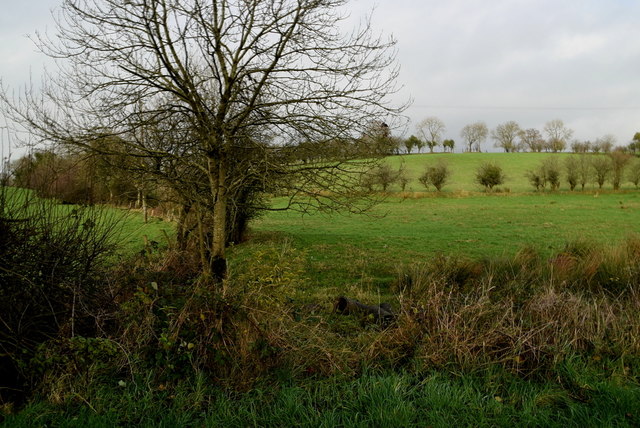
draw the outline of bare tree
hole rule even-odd
[[[589,152],[590,149],[591,151],[592,144],[590,141],[586,140],[584,141],[574,140],[571,144],[571,151],[574,153],[585,153]]]
[[[516,140],[521,131],[519,125],[514,121],[510,121],[499,125],[491,132],[491,138],[496,140],[495,147],[503,148],[507,153],[516,151],[517,147]]]
[[[489,133],[487,126],[484,122],[478,122],[464,126],[461,132],[461,136],[467,143],[469,152],[474,150],[479,152],[481,144],[485,141]]]
[[[396,91],[397,70],[393,40],[373,35],[368,21],[347,35],[339,31],[345,0],[227,0],[207,2],[200,0],[64,0],[57,19],[57,38],[38,37],[38,45],[44,53],[60,60],[60,75],[47,77],[41,95],[28,88],[17,102],[4,94],[6,111],[41,139],[96,150],[92,142],[105,136],[118,137],[121,144],[102,152],[149,159],[149,168],[158,174],[171,170],[167,178],[199,211],[203,273],[218,282],[226,276],[225,249],[232,209],[245,195],[250,205],[252,197],[271,190],[292,196],[287,208],[360,209],[349,199],[368,165],[352,160],[358,158],[354,143],[374,119],[391,123],[402,108],[391,107],[387,97]],[[320,159],[308,160],[308,144],[326,154]],[[170,129],[159,142],[156,137]]]
[[[629,162],[633,159],[633,155],[626,153],[622,150],[615,150],[607,155],[611,158],[612,176],[612,184],[614,190],[619,190],[621,184],[623,180],[624,172],[625,168]]]
[[[570,129],[566,128],[562,120],[556,119],[546,123],[544,129],[547,136],[547,142],[549,150],[556,152],[565,150],[568,141],[574,132]]]
[[[591,158],[591,167],[593,172],[593,176],[600,189],[602,189],[603,185],[610,175],[613,169],[612,160],[608,157],[600,155]]]
[[[616,138],[612,134],[608,134],[596,139],[594,146],[598,146],[598,151],[604,153],[611,153],[613,149],[616,142]]]
[[[545,142],[539,130],[532,128],[528,128],[530,129],[520,130],[519,135],[521,149],[530,151],[531,152],[540,152],[543,150]]]
[[[431,116],[433,117],[428,117],[423,120],[416,126],[416,130],[419,136],[425,144],[429,148],[431,153],[433,153],[434,148],[442,144],[442,137],[446,129],[444,122],[438,118]]]
[[[575,189],[579,181],[580,177],[580,162],[578,157],[573,155],[566,158],[564,162],[566,173],[566,178],[572,192]]]

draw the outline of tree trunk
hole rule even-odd
[[[143,192],[142,195],[142,206],[144,223],[146,224],[148,221],[148,212],[147,197],[145,192]]]
[[[206,236],[204,229],[204,223],[203,212],[202,207],[196,206],[196,216],[198,236],[198,247],[203,274],[206,276],[211,275],[211,271],[209,262],[208,251]]]
[[[227,263],[225,254],[226,240],[226,229],[228,202],[228,190],[226,186],[226,164],[224,156],[222,154],[218,160],[213,159],[209,159],[209,178],[214,199],[213,222],[211,249],[209,257],[209,266],[211,275],[216,283],[220,283],[226,278],[227,270]]]
[[[191,207],[188,203],[181,205],[179,217],[177,222],[176,235],[176,242],[179,250],[185,250],[187,245],[187,238],[188,234],[187,229],[187,220]]]

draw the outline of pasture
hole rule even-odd
[[[330,214],[315,213],[302,215],[293,211],[271,211],[252,224],[253,238],[257,241],[268,239],[285,239],[308,254],[309,270],[316,283],[338,287],[365,279],[369,282],[386,283],[396,274],[398,266],[424,261],[436,255],[456,255],[474,259],[511,257],[523,248],[533,248],[548,256],[561,251],[566,244],[579,241],[616,245],[639,232],[640,193],[627,182],[622,191],[613,192],[609,189],[597,190],[591,182],[584,191],[569,191],[565,182],[559,191],[533,192],[524,175],[525,170],[534,169],[545,158],[552,156],[566,158],[570,154],[522,153],[401,155],[387,160],[393,166],[404,162],[411,180],[405,193],[393,188],[385,201],[366,215]],[[418,188],[417,177],[428,163],[444,158],[453,172],[452,183],[439,193]],[[481,192],[479,186],[473,183],[475,168],[485,160],[502,165],[508,178],[502,189],[509,188],[509,192]],[[280,207],[284,201],[274,200],[274,207]],[[231,253],[243,252],[240,247]]]
[[[560,165],[563,169],[565,159],[572,156],[578,157],[579,155],[568,153],[545,153],[443,153],[403,155],[388,157],[387,162],[396,169],[403,164],[410,182],[405,190],[413,192],[426,192],[425,187],[418,182],[418,177],[423,173],[426,166],[430,164],[442,161],[448,164],[452,172],[449,183],[443,189],[443,193],[463,194],[482,191],[482,187],[474,183],[475,170],[482,162],[491,162],[501,166],[506,176],[505,183],[499,187],[503,190],[512,193],[525,193],[532,192],[533,188],[529,183],[525,175],[527,171],[536,169],[545,158],[557,158]],[[569,187],[566,181],[565,171],[562,172],[560,191],[568,191]],[[627,182],[620,186],[622,190],[631,190],[636,189],[631,183]],[[591,181],[584,190],[597,190],[598,186]],[[606,156],[601,154],[585,154],[587,158]],[[397,184],[389,189],[393,192],[401,191]],[[612,186],[608,182],[603,189],[610,190]],[[640,158],[634,161],[639,162]]]

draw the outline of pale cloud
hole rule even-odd
[[[406,96],[412,96],[414,103],[407,113],[415,123],[425,116],[435,115],[445,120],[450,138],[459,139],[459,130],[468,123],[483,119],[491,127],[509,120],[517,120],[522,126],[542,128],[546,121],[559,118],[574,129],[576,138],[593,139],[607,133],[615,134],[620,144],[626,143],[640,127],[640,104],[637,100],[640,89],[640,31],[635,18],[640,15],[640,2],[584,0],[519,0],[478,2],[470,0],[429,1],[397,0],[390,2],[378,0],[374,25],[394,34],[398,40],[399,56]],[[359,0],[355,2],[361,10],[374,5],[373,1]]]
[[[559,38],[554,51],[553,57],[560,60],[569,60],[585,56],[602,54],[602,48],[607,45],[607,39],[605,35],[599,34],[580,34],[576,35],[569,35]]]

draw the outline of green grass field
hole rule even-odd
[[[549,255],[562,249],[566,243],[582,240],[614,244],[640,232],[640,192],[629,191],[616,193],[594,193],[590,192],[511,194],[476,194],[463,197],[436,197],[409,199],[390,197],[367,216],[357,215],[301,215],[294,212],[271,212],[253,224],[253,229],[257,237],[271,235],[289,238],[295,246],[309,253],[310,268],[318,283],[339,285],[361,280],[363,276],[370,276],[379,281],[387,281],[396,271],[397,266],[425,260],[437,254],[462,255],[473,258],[512,256],[523,247],[533,247]]]
[[[88,216],[96,215],[102,218],[107,224],[116,223],[114,240],[121,255],[126,255],[141,251],[147,246],[164,247],[168,245],[167,241],[174,234],[175,226],[172,222],[164,222],[161,218],[151,217],[146,224],[139,210],[131,210],[107,206],[79,207],[75,205],[60,204],[56,201],[47,201],[39,199],[32,190],[8,187],[4,189],[9,206],[17,207],[25,212],[37,210],[50,210],[55,217],[61,218],[81,212]],[[31,208],[23,208],[31,204]]]

